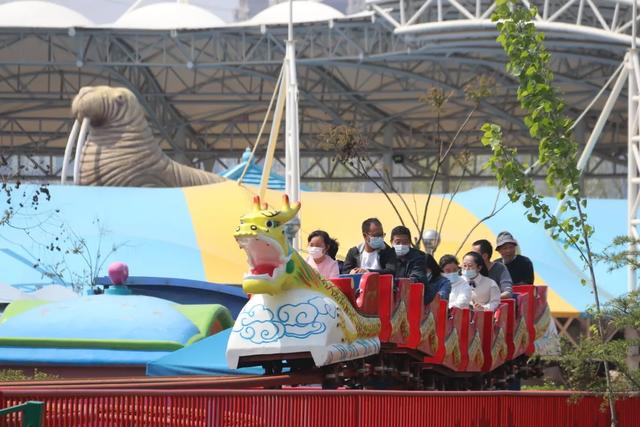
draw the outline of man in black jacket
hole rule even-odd
[[[513,284],[534,284],[534,269],[530,259],[517,253],[516,251],[517,241],[509,231],[501,231],[497,237],[496,250],[503,256],[495,262],[501,262],[506,266],[512,278]]]
[[[394,275],[397,278],[409,278],[413,283],[420,282],[427,286],[428,279],[427,277],[425,253],[417,249],[411,247],[411,234],[409,229],[404,226],[396,226],[391,233],[391,242],[397,258],[396,269]]]
[[[342,274],[354,274],[370,272],[377,272],[383,274],[395,274],[396,266],[396,257],[394,249],[387,245],[384,241],[385,234],[381,222],[376,218],[368,218],[362,224],[363,243],[349,249],[341,270]]]

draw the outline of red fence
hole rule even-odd
[[[14,405],[30,400],[46,401],[45,426],[180,426],[269,427],[273,426],[338,427],[441,426],[544,427],[605,427],[610,425],[608,414],[600,409],[602,400],[593,396],[584,396],[576,403],[569,403],[570,394],[553,392],[404,392],[382,391],[238,390],[32,390],[5,389],[0,391],[0,408]],[[640,398],[635,397],[617,401],[617,407],[621,427],[640,425]],[[0,426],[19,426],[19,418],[0,418]]]

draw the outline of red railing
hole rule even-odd
[[[569,402],[570,393],[544,392],[429,392],[373,391],[267,390],[68,390],[16,389],[0,390],[0,407],[13,406],[29,400],[38,400],[46,403],[44,426],[222,426],[227,427],[314,426],[354,427],[423,426],[560,427],[575,426],[604,427],[610,425],[608,414],[602,411],[602,399],[587,394],[575,403]],[[617,401],[617,408],[621,427],[636,426],[640,417],[640,398],[635,397]],[[12,415],[4,419],[0,418],[0,426],[19,426],[19,415]]]

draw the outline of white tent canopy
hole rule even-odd
[[[293,23],[299,23],[321,21],[330,21],[328,20],[343,18],[344,14],[332,7],[322,3],[306,0],[293,1]],[[259,25],[282,24],[288,23],[289,19],[289,2],[283,2],[267,8],[260,12],[250,19],[245,22],[250,25]]]
[[[51,2],[43,1],[16,1],[5,3],[0,5],[0,27],[54,28],[89,27],[96,26],[93,22],[81,14],[71,9]]]
[[[163,29],[194,29],[211,28],[225,26],[225,22],[214,14],[200,7],[185,3],[169,2],[163,2],[142,7],[131,10],[124,14],[115,22],[111,24],[107,24],[106,27],[113,28],[140,29],[156,30]]]

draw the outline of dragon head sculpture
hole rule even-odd
[[[279,210],[269,208],[265,205],[261,206],[259,197],[255,196],[253,202],[253,210],[241,217],[240,224],[235,230],[234,236],[239,245],[247,253],[250,270],[243,279],[243,288],[245,292],[252,294],[260,294],[264,293],[273,295],[281,291],[289,276],[293,271],[295,267],[293,256],[298,254],[290,246],[286,237],[284,224],[295,217],[300,208],[300,202],[291,206],[287,195],[283,195],[283,207]]]

